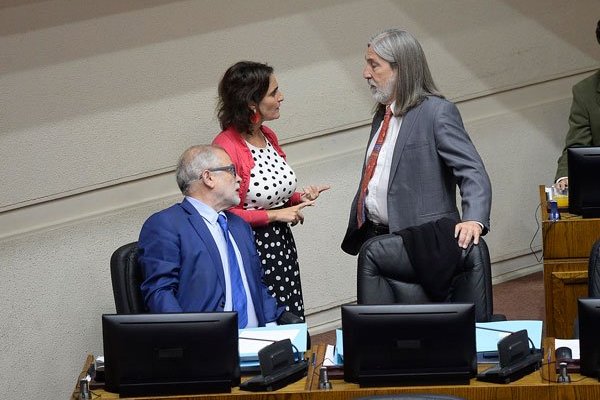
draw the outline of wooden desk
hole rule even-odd
[[[565,212],[561,212],[561,221],[549,221],[545,190],[543,185],[539,187],[543,246],[545,307],[546,315],[546,337],[571,338],[573,331],[573,323],[577,314],[577,298],[588,296],[588,260],[593,243],[600,238],[600,218],[591,218],[587,219]]]
[[[549,399],[550,393],[549,385],[543,382],[539,373],[535,373],[509,385],[493,384],[480,382],[473,379],[470,385],[441,386],[427,387],[423,386],[417,387],[404,386],[400,387],[366,388],[361,388],[357,385],[338,380],[332,380],[333,390],[305,390],[305,378],[278,391],[257,393],[240,391],[239,388],[234,388],[230,394],[218,394],[156,397],[146,397],[154,399],[189,399],[224,400],[349,400],[364,396],[404,393],[427,393],[448,394],[470,399],[511,399],[536,400]],[[95,400],[118,399],[118,394],[112,393],[100,389],[93,391]],[[600,395],[600,384],[596,393],[596,400]]]
[[[241,391],[237,388],[232,389],[232,393],[220,394],[194,395],[154,397],[144,397],[144,399],[172,399],[235,400],[350,400],[363,396],[409,393],[431,393],[452,395],[472,400],[507,400],[511,399],[522,400],[573,400],[600,399],[600,384],[597,379],[585,378],[577,374],[572,374],[573,384],[555,384],[554,364],[541,371],[537,371],[511,384],[495,384],[482,382],[472,379],[469,385],[417,386],[388,387],[374,388],[361,388],[357,385],[338,380],[332,380],[333,389],[329,390],[318,390],[309,384],[307,377],[278,391],[257,393]],[[118,394],[107,392],[101,389],[95,389],[92,398],[102,400],[119,398]],[[82,370],[86,372],[93,358],[89,356]],[[77,387],[73,394],[72,400],[78,399]]]
[[[543,400],[547,399],[556,400],[596,400],[600,398],[600,385],[596,379],[584,378],[577,374],[570,375],[576,383],[562,384],[543,382],[539,370],[511,384],[495,384],[480,382],[473,379],[470,385],[440,386],[412,386],[372,388],[359,388],[357,384],[352,384],[339,380],[332,380],[333,390],[304,390],[304,379],[277,391],[260,393],[246,392],[234,388],[230,394],[220,394],[150,397],[145,397],[142,399],[177,399],[234,400],[350,400],[364,396],[409,393],[430,393],[453,395],[467,399],[478,400],[496,399],[501,400],[517,399],[522,400]],[[119,395],[101,390],[94,390],[92,398],[101,400],[108,399],[118,399]],[[76,394],[72,399],[77,399]]]

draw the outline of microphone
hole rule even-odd
[[[327,368],[322,366],[320,369],[319,374],[319,389],[328,390],[332,389],[332,385],[328,377]]]
[[[271,343],[271,344],[282,341],[283,340],[277,340],[258,338],[248,337],[244,337],[240,336],[239,339],[240,340],[259,341]],[[295,354],[298,356],[298,360],[295,361],[299,361],[300,357],[300,352],[298,348],[292,342],[291,345],[294,350],[295,350]]]
[[[258,338],[248,337],[244,337],[240,336],[239,339],[240,340],[260,341],[266,342],[273,343],[277,342],[277,340],[268,339]]]
[[[569,383],[571,382],[571,378],[567,371],[567,363],[563,361],[559,363],[559,366],[560,370],[559,375],[557,378],[557,383]]]
[[[89,383],[87,379],[83,377],[80,381],[80,388],[79,399],[82,400],[90,400],[91,398],[91,393],[89,389]]]

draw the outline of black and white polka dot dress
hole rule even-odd
[[[276,222],[263,227],[253,227],[257,250],[261,259],[265,281],[269,291],[285,309],[304,319],[304,307],[301,287],[300,274],[295,243],[290,226],[286,223]],[[293,171],[283,158],[279,156],[267,140],[266,148],[259,148],[246,143],[252,154],[255,164],[251,171],[250,182],[244,205],[244,209],[270,209],[283,207],[296,190],[297,179]]]

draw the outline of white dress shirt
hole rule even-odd
[[[380,150],[373,176],[369,183],[367,194],[365,198],[366,213],[367,219],[375,223],[385,225],[389,225],[388,220],[387,196],[392,160],[397,139],[402,123],[402,117],[392,116],[389,123],[388,130],[383,144]],[[383,121],[372,139],[369,145],[366,157],[367,161],[377,140]],[[483,230],[485,226],[481,222],[475,221]],[[391,105],[392,112],[395,108],[395,101]]]
[[[228,250],[223,231],[217,221],[219,214],[212,208],[192,197],[186,196],[186,199],[193,205],[205,222],[217,246],[221,258],[225,280],[225,302],[224,311],[232,311],[231,278],[230,280]],[[233,236],[229,233],[229,238],[234,248],[247,298],[247,309],[248,319],[247,328],[258,326],[258,321],[251,294],[250,293],[243,262],[237,245]]]
[[[392,115],[384,142],[379,153],[376,166],[372,177],[368,185],[367,194],[365,198],[366,214],[367,219],[378,224],[388,225],[388,217],[387,198],[389,179],[394,149],[402,122],[402,117],[397,117]],[[366,159],[367,161],[376,143],[381,128],[381,124],[369,144]],[[392,112],[395,108],[395,101],[391,106]]]

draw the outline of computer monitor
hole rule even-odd
[[[578,309],[580,352],[580,373],[587,376],[595,377],[600,379],[600,298],[578,299]]]
[[[476,375],[477,369],[475,322],[475,308],[473,304],[442,303],[438,304],[404,305],[342,305],[342,320],[344,363],[344,379],[349,382],[358,383],[362,386],[380,386],[406,384],[412,385],[459,384],[468,384],[470,379]]]
[[[122,396],[165,395],[178,394],[230,392],[232,386],[239,385],[240,377],[237,316],[236,312],[216,312],[210,313],[123,314],[106,314],[102,316],[103,338],[105,366],[105,390],[118,393]]]
[[[569,213],[583,216],[585,218],[594,217],[600,217],[600,186],[599,182],[600,170],[600,147],[576,147],[567,149],[568,174],[569,184]]]

